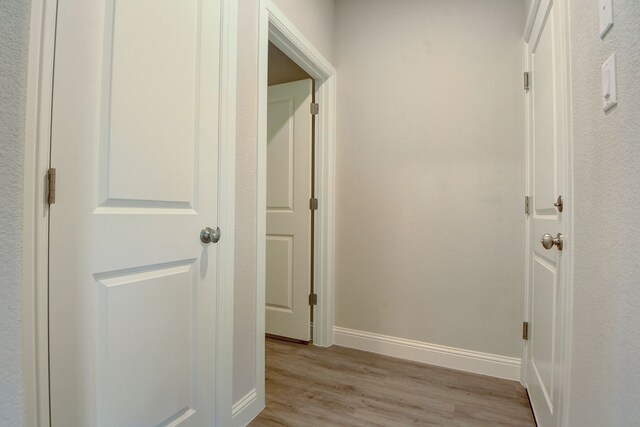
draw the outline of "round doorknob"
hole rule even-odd
[[[547,233],[542,236],[541,243],[545,249],[549,250],[555,245],[560,252],[563,248],[563,235],[559,232],[555,238],[551,234]]]
[[[207,244],[212,243],[216,243],[219,241],[221,234],[219,227],[214,228],[206,227],[201,230],[200,239],[203,243]]]

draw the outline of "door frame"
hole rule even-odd
[[[24,158],[22,281],[22,353],[25,426],[50,426],[48,310],[49,209],[45,196],[47,171],[49,167],[50,151],[56,21],[58,0],[32,0],[31,13],[27,82]],[[233,0],[221,0],[222,25],[221,32],[220,73],[219,182],[219,200],[218,209],[219,225],[224,233],[218,254],[216,317],[216,424],[222,426],[231,424],[232,412],[232,378],[235,212],[235,155],[237,47],[237,2]]]
[[[336,113],[336,70],[282,12],[269,0],[260,0],[258,46],[258,102],[257,175],[257,241],[256,260],[257,264],[256,291],[256,391],[259,406],[263,408],[265,399],[265,311],[266,279],[266,197],[267,159],[268,45],[270,41],[310,75],[316,83],[315,90],[316,101],[319,105],[319,113],[316,117],[315,134],[315,188],[320,208],[315,212],[314,237],[314,290],[318,297],[318,303],[314,308],[313,344],[329,348],[333,343],[334,307],[335,189]]]
[[[562,368],[561,380],[562,388],[559,400],[560,421],[562,426],[569,425],[570,382],[571,364],[572,308],[573,299],[574,209],[573,172],[572,90],[571,85],[571,62],[569,0],[533,0],[528,11],[523,38],[523,72],[529,72],[531,67],[529,53],[529,47],[537,13],[539,8],[553,1],[557,7],[563,30],[557,41],[561,63],[557,64],[564,78],[558,88],[563,102],[559,109],[563,122],[561,127],[562,135],[565,139],[564,150],[564,187],[561,191],[564,201],[564,245],[563,249],[565,263],[562,279],[564,287],[562,296],[563,304],[561,308],[562,322],[562,344],[560,350],[564,364]],[[532,98],[527,91],[524,96],[525,112],[526,172],[526,195],[532,197],[532,174],[531,163],[533,158],[532,131]],[[524,292],[524,321],[530,321],[531,259],[530,235],[531,215],[525,215],[525,269]],[[524,341],[521,368],[521,383],[527,388],[526,376],[529,360],[528,356],[529,346],[528,341]]]

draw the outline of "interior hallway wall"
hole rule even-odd
[[[22,357],[22,314],[21,310],[22,278],[22,212],[24,170],[24,150],[27,66],[29,35],[30,0],[1,0],[0,5],[0,225],[2,232],[0,241],[0,426],[21,426],[24,421],[24,409]]]
[[[255,365],[256,361],[255,346],[256,335],[255,326],[256,267],[256,182],[258,62],[258,22],[259,0],[239,0],[238,59],[236,196],[236,249],[234,319],[234,367],[233,402],[238,401],[255,387]],[[333,58],[334,37],[333,33],[335,0],[273,0],[273,2],[330,62]]]
[[[598,3],[590,0],[570,0],[572,89],[573,93],[574,225],[574,287],[570,404],[571,426],[640,426],[640,409],[637,402],[640,391],[640,341],[635,332],[640,321],[640,172],[640,36],[640,3],[636,0],[614,0],[614,25],[603,41],[599,36]],[[601,102],[601,64],[615,51],[617,64],[618,105],[607,113],[603,112]]]
[[[509,0],[339,0],[336,4],[336,65],[338,76],[337,212],[336,251],[336,326],[453,347],[519,358],[521,354],[521,329],[523,305],[525,143],[523,136],[522,39],[525,2]]]

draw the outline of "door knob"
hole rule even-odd
[[[559,251],[563,251],[563,235],[559,232],[555,238],[551,234],[547,233],[542,236],[541,243],[545,249],[549,250],[555,245]]]
[[[200,239],[203,243],[207,244],[212,243],[217,243],[221,237],[221,233],[219,227],[214,228],[206,227],[201,230]]]

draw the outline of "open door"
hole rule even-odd
[[[530,153],[531,189],[528,260],[529,264],[529,334],[526,374],[526,382],[537,423],[541,427],[560,426],[562,413],[563,375],[565,363],[564,340],[566,301],[566,276],[567,260],[566,256],[567,222],[568,218],[566,170],[567,118],[565,114],[566,69],[564,64],[562,42],[565,30],[560,5],[553,1],[543,0],[537,11],[529,44],[530,86],[529,92],[531,149]]]
[[[310,309],[309,298],[311,282],[311,258],[312,214],[310,203],[312,184],[312,117],[310,107],[312,100],[312,79],[272,86],[268,88],[267,161],[267,226],[266,249],[266,333],[302,341],[310,341]]]
[[[216,391],[217,342],[216,321],[218,251],[216,229],[218,214],[220,99],[221,0],[149,1],[59,0],[57,16],[51,166],[57,169],[57,195],[50,212],[50,369],[51,425],[57,427],[170,425],[175,426],[210,426],[216,423],[217,400]],[[213,230],[201,234],[206,226]]]

